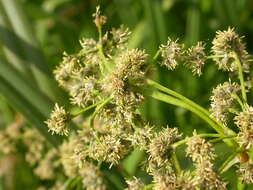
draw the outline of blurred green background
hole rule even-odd
[[[91,16],[98,4],[105,15],[109,18],[105,29],[116,28],[123,24],[132,31],[129,49],[138,47],[147,51],[151,57],[155,54],[160,44],[165,43],[168,37],[176,39],[188,46],[194,45],[198,41],[206,41],[208,50],[216,31],[225,29],[230,26],[235,28],[239,34],[245,36],[245,41],[250,54],[253,50],[253,0],[248,0],[0,0],[0,122],[1,128],[5,128],[15,120],[16,111],[22,113],[28,121],[38,128],[43,134],[48,135],[43,122],[48,116],[55,100],[68,106],[66,93],[57,88],[51,72],[61,61],[63,52],[74,53],[80,49],[79,40],[84,37],[91,38],[97,38],[97,32]],[[159,67],[153,77],[153,78],[166,86],[179,92],[207,108],[209,107],[209,99],[212,88],[226,79],[227,75],[219,71],[211,62],[205,66],[204,73],[201,77],[192,76],[191,72],[181,67],[172,72]],[[190,135],[195,127],[200,131],[208,129],[200,119],[186,110],[163,104],[150,99],[142,108],[146,119],[152,123],[160,125],[178,126],[185,135]],[[26,184],[33,183],[27,177],[19,178],[19,189],[27,189]],[[20,177],[27,174],[16,174]],[[22,165],[18,167],[26,167]]]

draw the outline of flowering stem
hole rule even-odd
[[[110,71],[111,70],[107,60],[104,53],[103,49],[103,45],[102,32],[102,26],[100,26],[98,27],[99,39],[99,43],[98,48],[99,54],[102,60],[103,64],[103,66],[100,66],[101,68],[102,73],[105,69],[108,71]]]
[[[147,84],[155,88],[157,88],[157,89],[169,94],[170,95],[174,96],[180,99],[186,103],[198,109],[207,115],[210,115],[210,113],[205,109],[189,99],[182,95],[178,93],[177,92],[165,87],[158,83],[150,79],[147,79]]]
[[[224,139],[233,138],[238,136],[236,135],[233,135],[229,136],[222,136],[212,140],[210,140],[211,143],[215,143]]]
[[[170,89],[163,86],[156,82],[149,79],[147,79],[147,84],[153,87],[179,99],[190,106],[193,109],[198,110],[198,111],[203,113],[204,114],[218,126],[224,130],[225,130],[226,133],[231,135],[235,135],[235,132],[230,129],[229,129],[222,124],[222,123],[218,121],[213,118],[210,117],[210,112],[204,108],[197,104],[191,100],[180,94]]]
[[[174,153],[172,156],[172,158],[174,162],[177,173],[181,173],[181,167],[178,159],[175,152]]]
[[[153,56],[153,61],[156,61],[160,55],[161,54],[161,50],[159,49],[156,53],[154,57]]]
[[[242,151],[241,148],[239,148],[234,152],[233,152],[221,166],[218,170],[218,173],[221,174],[226,171],[231,167],[238,161],[236,160],[235,160],[237,155]]]
[[[98,102],[87,107],[75,113],[73,113],[71,114],[71,118],[74,118],[90,110],[94,108],[100,104],[104,102],[105,101],[101,101],[99,102]]]
[[[195,136],[202,137],[223,137],[223,135],[215,133],[205,133],[203,134],[199,134]],[[186,138],[171,145],[173,149],[174,149],[181,145],[186,143],[191,137],[187,138]]]
[[[235,56],[235,62],[237,63],[238,69],[238,74],[241,86],[242,95],[244,102],[247,102],[247,97],[245,87],[243,74],[242,65],[240,60],[237,54],[235,52],[234,58]]]
[[[208,59],[221,58],[225,57],[223,56],[225,55],[218,55],[220,56],[216,55],[212,55],[205,57]]]
[[[232,96],[240,105],[243,111],[244,109],[245,111],[245,107],[242,101],[238,95],[236,94],[232,94]]]
[[[225,129],[218,125],[209,117],[193,107],[183,102],[178,99],[168,95],[162,93],[157,91],[154,91],[148,95],[152,97],[154,97],[153,98],[170,104],[184,108],[194,113],[204,120],[205,121],[215,130],[222,135],[229,134],[235,134],[231,129],[227,128],[225,128]],[[235,141],[231,140],[224,139],[224,143],[225,141],[228,145],[233,147],[237,147],[237,143]]]
[[[168,95],[162,93],[158,91],[154,91],[150,96],[156,99],[170,104],[184,108],[190,111],[191,111],[196,114],[204,120],[209,124],[217,131],[222,134],[224,134],[224,132],[220,127],[204,114],[198,110],[183,102],[178,99]]]
[[[149,190],[153,189],[154,185],[155,184],[149,184],[147,185],[140,190]]]
[[[111,101],[113,99],[110,97],[108,98],[102,102],[102,103],[97,106],[90,119],[90,126],[93,130],[94,128],[94,121],[95,117],[101,108]]]

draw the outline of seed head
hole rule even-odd
[[[238,70],[238,66],[236,65],[234,56],[237,55],[242,63],[244,72],[248,72],[249,70],[248,57],[248,53],[245,49],[245,45],[242,41],[242,37],[240,37],[235,33],[234,28],[228,28],[228,30],[224,31],[218,31],[212,43],[213,44],[212,51],[214,56],[214,60],[219,67],[219,69],[221,69],[225,71],[229,71],[233,72]]]
[[[51,114],[49,119],[45,122],[48,126],[49,129],[47,129],[53,133],[51,134],[57,133],[55,134],[63,135],[67,136],[69,132],[69,130],[67,126],[67,124],[70,119],[70,115],[63,107],[59,107],[57,103],[56,102],[54,109]]]
[[[187,55],[184,61],[185,61],[185,65],[190,69],[191,69],[193,73],[199,76],[202,74],[202,69],[204,66],[206,59],[206,55],[204,51],[205,49],[205,44],[202,42],[198,42],[197,45],[194,46],[188,49],[186,52]]]
[[[177,40],[173,41],[172,41],[169,37],[166,45],[161,45],[160,48],[162,60],[160,63],[160,64],[165,66],[166,67],[170,70],[174,70],[181,60],[182,60],[184,52],[183,51],[183,45],[182,45],[178,43],[177,44]]]
[[[240,90],[240,86],[238,84],[229,82],[225,82],[225,83],[219,85],[212,91],[213,95],[210,99],[211,99],[211,116],[224,123],[226,123],[228,119],[229,113],[229,109],[231,108],[235,108],[236,104],[236,102],[233,96],[238,94]]]
[[[249,150],[253,147],[253,107],[248,107],[247,110],[244,111],[239,113],[239,115],[234,118],[236,124],[240,130],[239,134],[238,135],[238,143],[242,146]]]

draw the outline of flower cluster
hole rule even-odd
[[[226,183],[222,181],[218,175],[217,175],[213,169],[213,166],[212,161],[214,161],[215,157],[214,149],[210,143],[198,136],[196,132],[194,132],[193,137],[190,138],[187,142],[187,147],[186,151],[188,156],[192,159],[196,168],[195,174],[194,177],[194,186],[200,189],[208,189],[206,190],[213,189],[226,189]]]
[[[228,30],[224,31],[218,31],[212,43],[213,44],[212,49],[214,59],[215,63],[219,66],[219,69],[221,69],[225,71],[229,71],[233,72],[238,70],[238,66],[235,61],[235,56],[239,56],[238,57],[242,63],[244,73],[249,71],[248,53],[245,49],[245,45],[242,41],[242,37],[239,37],[239,35],[235,33],[234,29],[232,28],[228,28]]]
[[[213,117],[222,122],[225,123],[228,121],[228,117],[231,110],[236,109],[237,102],[235,98],[235,96],[238,96],[239,91],[240,93],[240,88],[238,84],[236,83],[226,82],[222,84],[220,84],[215,88],[214,88],[212,92],[213,94],[210,99],[211,99],[211,111],[212,117]]]
[[[181,63],[182,63],[193,72],[193,74],[200,76],[202,74],[202,70],[205,64],[207,57],[204,51],[205,49],[205,45],[203,42],[199,42],[194,46],[191,47],[187,49],[185,49],[183,44],[179,44],[177,41],[179,40],[174,41],[169,38],[166,45],[161,45],[160,49],[161,55],[162,61],[161,59],[160,65],[167,67],[167,69],[172,70],[173,70]]]
[[[81,112],[75,115],[57,104],[46,123],[50,133],[69,136],[61,145],[58,154],[53,151],[44,153],[42,143],[35,143],[30,147],[35,159],[34,164],[39,158],[41,162],[34,172],[43,179],[50,179],[55,177],[52,168],[57,168],[55,158],[63,166],[64,176],[79,179],[85,189],[92,190],[105,190],[108,185],[100,166],[105,164],[112,168],[122,169],[121,161],[135,149],[145,152],[144,163],[145,172],[152,177],[152,184],[145,185],[140,177],[125,181],[128,185],[127,190],[139,190],[149,188],[156,190],[183,190],[197,189],[210,190],[217,189],[221,190],[226,189],[226,184],[214,170],[214,163],[216,156],[213,145],[194,131],[193,136],[180,140],[182,136],[176,128],[163,128],[159,130],[156,126],[150,125],[143,118],[140,111],[140,106],[144,101],[146,95],[175,104],[187,109],[197,114],[215,129],[218,133],[207,137],[218,137],[215,141],[221,141],[226,138],[225,143],[230,141],[232,145],[245,151],[247,155],[253,144],[252,129],[253,107],[247,106],[243,77],[243,71],[247,72],[249,68],[248,54],[239,36],[230,28],[226,31],[218,33],[213,41],[212,56],[207,56],[204,42],[199,42],[188,49],[183,45],[169,38],[166,45],[161,45],[154,59],[160,59],[159,63],[172,71],[180,64],[186,66],[196,75],[201,76],[206,60],[212,57],[220,69],[233,72],[237,70],[241,86],[231,81],[218,85],[214,90],[211,99],[211,114],[190,100],[169,89],[160,85],[153,86],[157,91],[148,88],[150,84],[146,77],[150,67],[148,60],[148,56],[144,50],[128,48],[128,41],[130,37],[130,32],[122,26],[118,29],[114,29],[103,34],[102,27],[106,23],[106,19],[97,8],[94,18],[94,23],[98,29],[99,39],[80,39],[81,50],[71,55],[64,53],[63,61],[54,71],[55,77],[61,87],[65,89],[70,96],[70,103]],[[176,150],[178,146],[186,142],[186,156],[191,157],[194,169],[185,171],[181,169]],[[238,172],[246,183],[252,183],[252,165],[247,161],[241,164]],[[229,118],[236,114],[235,123],[240,130],[236,138],[227,135],[236,133],[229,129]],[[79,114],[77,130],[70,130],[66,124]],[[93,112],[88,118],[82,117],[82,113],[88,111]],[[39,150],[44,154],[36,153],[33,149]],[[241,92],[243,97],[241,101]]]
[[[240,112],[234,119],[236,124],[240,130],[239,134],[238,135],[238,141],[240,145],[245,147],[248,151],[249,150],[253,147],[253,107],[249,107],[244,111]]]
[[[53,135],[55,133],[61,135],[65,135],[67,136],[69,132],[69,130],[67,126],[67,124],[70,118],[70,116],[63,107],[59,107],[58,104],[55,104],[55,106],[54,110],[51,114],[49,119],[45,122],[48,126],[49,129],[48,130],[52,132]]]

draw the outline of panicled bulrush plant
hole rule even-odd
[[[111,180],[110,175],[126,178],[125,187],[129,190],[178,190],[199,189],[215,190],[228,189],[229,179],[223,179],[223,173],[233,167],[237,168],[238,186],[248,183],[252,183],[252,162],[250,155],[253,140],[252,123],[253,109],[247,99],[251,88],[244,80],[250,78],[250,56],[247,52],[241,38],[232,27],[216,33],[211,50],[206,49],[205,42],[199,42],[188,48],[178,40],[174,41],[169,38],[166,44],[162,44],[153,58],[142,49],[130,49],[127,43],[132,34],[122,26],[118,29],[113,29],[108,32],[103,32],[103,27],[106,23],[106,17],[102,15],[98,6],[94,16],[94,22],[98,30],[98,39],[80,39],[81,48],[79,52],[70,55],[64,53],[63,60],[54,72],[57,81],[70,95],[69,101],[75,109],[67,110],[57,104],[50,117],[46,122],[49,131],[57,135],[68,135],[60,147],[58,154],[59,163],[63,166],[64,176],[71,179],[74,184],[82,184],[82,187],[91,190],[110,189]],[[196,77],[204,74],[203,69],[207,60],[213,60],[220,70],[232,72],[231,78],[213,89],[211,99],[210,112],[198,104],[178,93],[148,78],[148,73],[154,72],[153,67],[164,66],[169,70],[174,70],[180,64],[191,70]],[[192,136],[187,137],[179,131],[177,127],[159,127],[144,119],[139,107],[146,101],[146,97],[150,97],[160,101],[187,109],[198,116],[216,132],[212,133],[198,133],[194,131]],[[141,151],[142,157],[137,161],[134,171],[138,168],[141,161],[144,169],[141,174],[135,172],[136,177],[131,176],[125,168],[125,159],[137,151]],[[215,147],[215,143],[224,143],[233,154],[221,157],[222,164],[216,162],[217,157]],[[183,144],[187,145],[185,156],[191,158],[193,166],[185,168],[182,164],[183,158],[178,158],[177,150],[184,149]],[[48,160],[42,161],[43,170],[49,166]],[[144,178],[143,172],[152,179],[148,181]],[[76,128],[69,127],[71,122],[77,124]],[[78,123],[73,119],[78,116]],[[44,158],[50,157],[48,152]],[[39,167],[36,171],[43,171]]]

